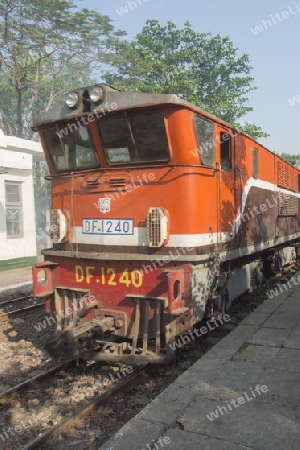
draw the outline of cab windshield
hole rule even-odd
[[[154,112],[142,113],[139,111],[127,111],[99,119],[98,125],[103,147],[105,152],[107,162],[112,165],[130,164],[134,163],[168,161],[170,157],[164,119],[163,115],[159,112]]]
[[[99,166],[97,155],[94,149],[88,129],[84,126],[75,122],[68,122],[44,131],[43,135],[50,158],[53,166],[56,171],[74,170],[79,169],[94,168]]]

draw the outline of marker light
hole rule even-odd
[[[74,108],[78,106],[79,98],[78,93],[75,91],[71,91],[67,96],[66,101],[66,105],[70,108]]]

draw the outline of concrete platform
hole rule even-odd
[[[208,450],[272,450],[277,449],[300,450],[300,284],[266,301],[253,312],[233,331],[217,344],[213,348],[124,426],[98,450],[191,450],[195,449]]]
[[[31,266],[28,267],[18,268],[0,272],[0,301],[3,301],[12,297],[13,296],[17,297],[18,296],[27,295],[31,293],[33,284],[32,279],[32,270]]]

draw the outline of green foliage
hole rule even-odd
[[[50,196],[50,182],[44,178],[49,174],[49,172],[48,167],[46,163],[46,161],[37,161],[33,163],[33,181],[35,189],[36,196],[36,200],[45,194],[45,198],[46,197]]]
[[[33,163],[33,172],[34,194],[35,199],[36,221],[36,226],[38,235],[41,230],[45,230],[46,226],[46,210],[51,209],[50,198],[50,191],[51,185],[50,181],[44,179],[49,173],[47,165],[45,161],[38,161]]]
[[[242,131],[250,136],[254,139],[258,140],[260,138],[269,136],[269,134],[265,132],[258,126],[251,123],[247,123],[247,122],[243,124],[236,123],[235,126],[241,131]]]
[[[292,155],[287,153],[283,153],[279,155],[281,158],[288,162],[292,165],[297,167],[300,168],[300,155]]]
[[[187,22],[182,29],[178,29],[174,23],[168,22],[166,26],[161,26],[157,20],[148,20],[141,33],[131,42],[124,40],[116,42],[115,54],[108,60],[116,70],[105,74],[105,78],[108,83],[122,90],[138,92],[174,93],[178,95],[233,125],[239,126],[236,121],[254,108],[246,105],[248,100],[247,94],[256,88],[252,86],[253,79],[250,75],[251,68],[248,54],[238,55],[238,50],[233,44],[229,37],[213,36],[209,33],[197,33],[192,30],[191,25]],[[255,138],[267,135],[260,128],[254,125],[246,124],[245,129]]]
[[[0,0],[0,111],[4,123],[5,133],[29,138],[31,134],[30,125],[32,115],[38,114],[41,110],[48,109],[61,95],[76,86],[92,83],[91,73],[96,70],[101,72],[105,54],[118,38],[124,34],[119,31],[115,32],[109,18],[92,10],[84,9],[76,9],[74,3],[70,0]]]

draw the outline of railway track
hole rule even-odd
[[[2,301],[0,301],[0,308],[10,306],[12,304],[14,304],[23,301],[29,301],[27,300],[34,298],[31,296],[24,296],[20,297],[8,300]]]
[[[41,299],[36,300],[32,297],[22,297],[6,301],[0,303],[0,321],[8,320],[11,315],[15,315],[20,314],[24,312],[28,312],[32,310],[40,309],[44,304],[44,300],[39,300]]]
[[[145,373],[146,366],[140,367],[133,375],[129,375],[115,386],[99,396],[97,396],[90,401],[84,406],[79,408],[72,414],[32,441],[22,448],[22,450],[30,450],[34,449],[41,448],[41,445],[54,438],[65,429],[73,425],[77,420],[82,418],[90,414],[95,408],[105,404],[106,402],[125,388],[137,382],[142,378]]]
[[[4,404],[10,401],[12,396],[17,393],[21,394],[23,390],[33,388],[38,385],[40,381],[49,379],[53,375],[62,369],[76,363],[76,360],[70,360],[63,363],[53,368],[27,380],[1,393],[0,394],[0,404]]]
[[[0,434],[8,439],[9,448],[20,449],[29,449],[40,448],[43,443],[53,439],[63,430],[71,426],[80,418],[87,416],[96,408],[108,401],[112,396],[116,395],[126,387],[135,383],[142,377],[146,366],[135,368],[131,368],[133,373],[128,373],[118,365],[119,372],[113,367],[106,366],[103,370],[103,365],[98,363],[91,364],[88,368],[95,369],[96,376],[90,376],[89,383],[86,383],[86,368],[77,364],[77,360],[70,360],[23,382],[5,391],[0,394],[0,410],[2,414],[2,430]],[[101,394],[95,389],[88,393],[88,385],[99,383],[96,377],[101,370],[106,373],[106,377],[113,373],[115,377],[107,378],[112,386],[103,385]],[[12,429],[20,424],[24,425],[24,432],[22,436],[14,437],[9,435],[5,430]],[[63,413],[60,417],[56,417],[56,411],[61,406],[66,406],[67,414]],[[76,385],[78,398],[71,395],[70,385]],[[21,420],[18,415],[19,410],[24,410],[24,415]],[[51,413],[47,417],[47,409],[52,409]],[[34,425],[31,417],[36,417]],[[25,427],[26,420],[31,424]],[[2,449],[1,442],[0,438],[0,449]],[[71,402],[71,398],[76,399]]]

